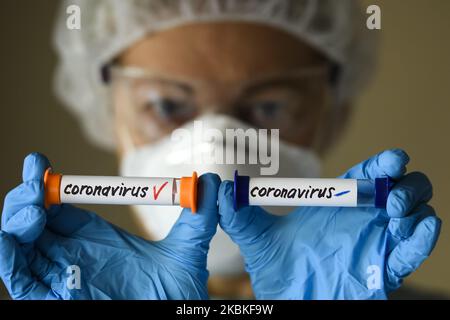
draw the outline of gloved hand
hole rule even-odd
[[[93,213],[68,205],[53,206],[48,210],[44,209],[43,173],[49,166],[48,160],[43,156],[38,154],[31,154],[24,160],[23,183],[9,193],[5,200],[2,218],[2,231],[0,231],[0,275],[13,299],[208,299],[206,259],[210,241],[216,231],[218,221],[217,206],[217,196],[220,180],[217,175],[207,174],[199,177],[198,202],[198,212],[192,215],[189,209],[184,209],[168,236],[160,242],[151,242],[130,234],[109,223]]]
[[[423,261],[430,255],[439,235],[441,222],[435,215],[433,208],[426,203],[432,198],[432,187],[426,176],[421,173],[415,172],[405,175],[408,156],[402,150],[392,150],[381,153],[354,167],[341,177],[346,178],[371,179],[385,175],[399,180],[389,195],[386,209],[360,208],[301,207],[286,216],[273,216],[259,207],[247,207],[235,212],[233,208],[233,184],[229,181],[223,182],[219,189],[219,223],[223,229],[239,247],[244,258],[247,271],[250,275],[254,292],[258,299],[381,299],[401,285],[402,279],[418,268]]]

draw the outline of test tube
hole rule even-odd
[[[312,178],[289,178],[267,177],[258,177],[240,176],[235,170],[234,179],[234,209],[237,210],[240,208],[248,206],[318,206],[341,207],[367,207],[386,208],[386,204],[389,193],[393,185],[393,181],[388,177],[382,177],[374,179],[334,179]]]
[[[96,176],[64,175],[52,172],[50,167],[44,173],[45,207],[47,208],[51,205],[64,203],[79,204],[105,204],[128,205],[179,205],[184,208],[190,208],[194,214],[197,210],[197,173],[193,172],[192,177],[170,178],[131,177],[109,176]]]

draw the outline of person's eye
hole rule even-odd
[[[169,98],[162,98],[154,99],[145,103],[145,107],[146,111],[151,112],[155,116],[165,121],[178,122],[184,121],[192,116],[193,112],[192,108],[187,103],[179,101]]]
[[[261,119],[271,118],[272,119],[278,116],[281,111],[283,103],[282,103],[278,101],[261,101],[254,103],[252,107],[251,106],[254,116],[255,116]]]
[[[183,109],[183,108],[182,104],[176,101],[172,100],[168,98],[162,98],[155,101],[153,103],[153,107],[156,112],[162,117],[165,118],[169,118],[177,115],[182,113]]]
[[[262,100],[260,101],[253,101],[246,104],[245,108],[242,109],[240,113],[244,120],[255,125],[259,127],[265,127],[273,125],[277,125],[281,118],[283,118],[283,113],[285,112],[284,103],[280,101],[272,100]]]

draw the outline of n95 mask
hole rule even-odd
[[[175,177],[190,176],[194,170],[200,175],[209,172],[218,174],[222,180],[232,180],[234,171],[238,170],[240,175],[260,176],[262,167],[267,165],[242,163],[237,165],[235,161],[220,161],[221,155],[223,160],[228,152],[236,151],[236,144],[233,151],[231,145],[224,142],[227,133],[230,129],[257,130],[242,122],[226,115],[214,114],[207,114],[196,119],[175,130],[171,135],[165,137],[156,143],[138,147],[127,151],[121,162],[120,170],[121,176],[150,177]],[[320,173],[320,160],[313,152],[284,142],[276,141],[278,145],[279,157],[275,160],[279,161],[279,170],[275,176],[286,177],[318,177]],[[229,275],[244,273],[244,264],[237,247],[219,226],[211,242],[208,257],[208,269],[212,275]],[[141,226],[151,239],[160,240],[165,238],[181,213],[181,209],[176,206],[132,206],[134,211]],[[248,159],[257,157],[258,151],[257,145],[248,143],[245,152]],[[209,129],[214,129],[215,140],[198,133],[199,125],[204,133]],[[224,140],[216,139],[220,132]]]

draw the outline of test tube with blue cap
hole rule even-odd
[[[234,209],[237,210],[244,207],[251,206],[317,206],[340,207],[363,207],[386,208],[386,204],[388,196],[393,186],[393,182],[391,178],[387,177],[381,177],[373,179],[343,179],[313,178],[292,178],[270,177],[251,177],[239,174],[235,170],[234,177]]]

